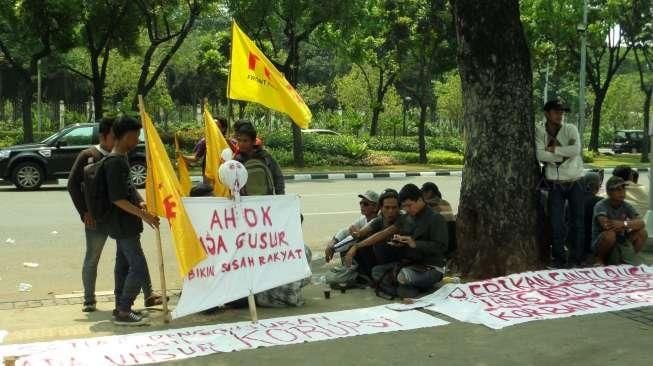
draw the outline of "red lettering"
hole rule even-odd
[[[257,70],[256,69],[257,60],[258,62],[260,59],[259,57],[251,52],[249,53],[248,62],[248,68],[253,71]]]
[[[220,229],[224,229],[219,216],[216,209],[215,211],[214,209],[213,213],[210,226],[210,230],[214,230],[214,226],[217,224],[218,225]]]
[[[258,221],[256,213],[253,209],[247,208],[245,208],[243,212],[245,221],[250,228],[256,227]]]
[[[236,339],[240,341],[250,348],[253,348],[253,342],[258,342],[271,345],[274,345],[274,343],[270,342],[260,339],[253,338],[252,335],[253,334],[257,332],[257,330],[256,330],[251,331],[251,332],[241,336],[237,334],[233,333]]]
[[[263,207],[261,209],[263,225],[272,226],[271,216],[270,213],[271,208],[269,205],[267,208]]]
[[[265,331],[266,335],[280,342],[282,342],[287,343],[296,341],[299,337],[296,335],[286,330],[282,329],[269,329]],[[284,339],[280,337],[281,334],[290,336],[290,338],[288,339]],[[280,336],[276,336],[272,334],[275,332]]]

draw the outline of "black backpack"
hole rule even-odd
[[[104,165],[107,159],[117,154],[109,154],[98,161],[84,166],[82,189],[87,209],[90,214],[96,222],[105,222],[112,206],[108,196],[108,190]]]

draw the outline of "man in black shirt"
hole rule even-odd
[[[109,235],[116,240],[117,245],[115,269],[115,292],[117,308],[114,312],[114,323],[118,325],[140,325],[147,324],[148,319],[132,311],[132,305],[146,279],[147,265],[140,241],[140,235],[143,230],[142,220],[146,222],[153,228],[158,228],[160,219],[146,211],[144,203],[131,181],[127,154],[136,147],[139,142],[139,135],[142,127],[139,121],[131,117],[123,116],[116,119],[113,126],[113,131],[115,142],[113,150],[103,165],[108,191],[108,198],[113,204],[108,215],[107,223]]]

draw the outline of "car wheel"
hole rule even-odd
[[[12,171],[12,180],[15,186],[20,190],[37,190],[41,186],[45,179],[45,174],[43,168],[36,162],[27,161],[19,163]]]
[[[144,188],[145,184],[147,172],[147,168],[145,162],[142,160],[136,160],[130,163],[130,173],[132,182],[136,188]]]

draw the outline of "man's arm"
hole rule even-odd
[[[67,189],[75,207],[77,210],[83,222],[84,221],[84,217],[88,210],[86,204],[82,190],[83,176],[83,170],[87,163],[90,156],[85,151],[81,151],[78,155],[74,163],[68,178]]]
[[[345,257],[345,262],[347,265],[351,265],[354,257],[358,249],[369,246],[375,245],[386,241],[394,235],[399,232],[399,228],[394,225],[391,225],[383,230],[376,233],[372,235],[360,242],[352,246],[347,253]]]
[[[544,131],[540,128],[537,128],[535,134],[536,150],[536,154],[538,161],[547,163],[554,162],[562,162],[563,158],[552,153],[546,150],[546,131]]]
[[[559,146],[555,147],[555,155],[572,158],[581,154],[581,148],[579,138],[579,134],[577,128],[573,125],[566,125],[566,128],[570,129],[571,133],[570,134],[570,141],[568,141],[569,145],[565,146]]]

